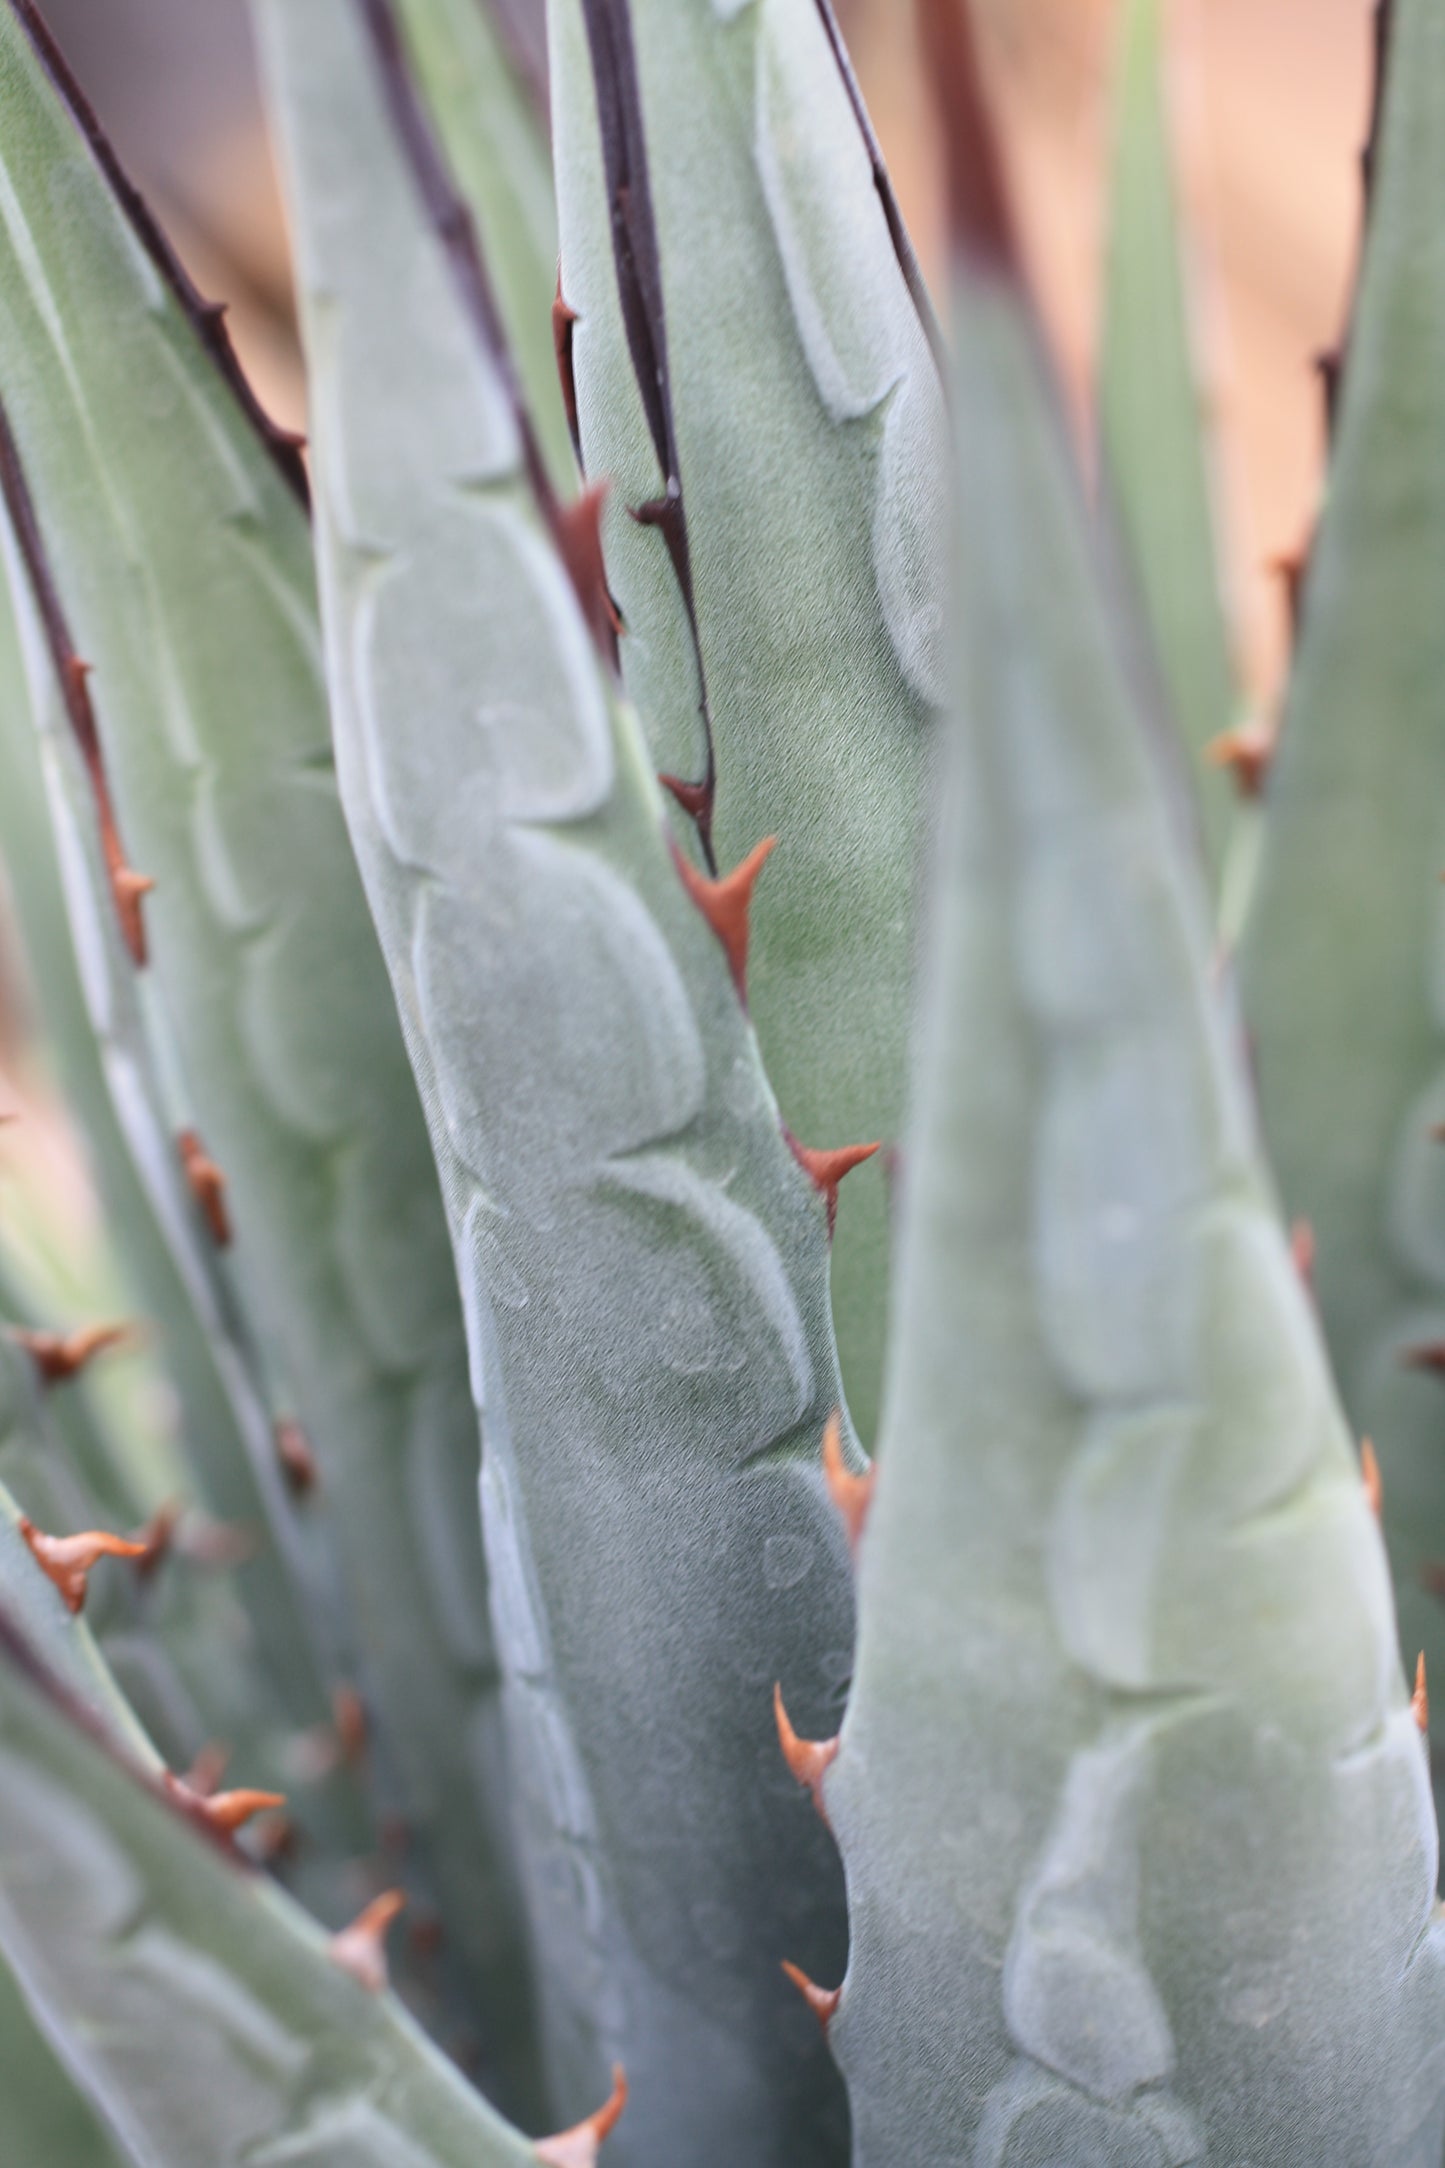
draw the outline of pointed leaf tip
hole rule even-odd
[[[21,1534],[38,1565],[56,1587],[72,1616],[79,1614],[84,1605],[89,1575],[99,1560],[106,1557],[135,1558],[144,1556],[147,1545],[103,1531],[90,1531],[63,1538],[44,1534],[25,1516],[17,1523]]]
[[[1423,1651],[1418,1656],[1413,1693],[1411,1699],[1411,1709],[1420,1732],[1428,1737],[1429,1725],[1429,1702],[1426,1672],[1426,1660]]]
[[[795,1158],[826,1201],[830,1237],[836,1222],[839,1186],[849,1173],[875,1156],[882,1148],[878,1142],[830,1151],[809,1150],[789,1134],[789,1143]]]
[[[699,873],[674,845],[673,853],[684,887],[724,948],[740,999],[746,1002],[746,974],[750,933],[750,912],[755,888],[764,865],[777,847],[777,837],[768,837],[730,874],[715,880]],[[683,802],[677,785],[672,785],[675,794]]]
[[[379,1994],[387,1988],[389,1978],[385,1946],[387,1932],[406,1905],[405,1893],[391,1889],[371,1901],[353,1923],[332,1938],[330,1948],[331,1960],[369,1992]]]
[[[822,1989],[799,1967],[789,1961],[783,1961],[781,1969],[797,1990],[817,2018],[825,2034],[840,2005],[842,1992],[841,1986],[831,1991]]]
[[[774,1712],[780,1746],[791,1775],[798,1784],[809,1789],[817,1812],[826,1824],[828,1819],[822,1791],[824,1776],[838,1755],[840,1742],[836,1736],[824,1741],[805,1741],[798,1736],[788,1716],[780,1683],[774,1687]]]
[[[627,2105],[629,2087],[622,2065],[615,2065],[613,2072],[613,2091],[604,2106],[575,2128],[551,2138],[539,2141],[536,2148],[538,2161],[550,2168],[596,2168],[602,2144],[616,2127]]]
[[[861,1475],[848,1468],[843,1452],[841,1411],[836,1409],[830,1417],[824,1433],[822,1452],[823,1471],[834,1506],[845,1526],[851,1550],[856,1558],[863,1537],[872,1503],[876,1479],[876,1468],[871,1466]]]
[[[197,1131],[187,1130],[180,1134],[177,1141],[182,1167],[193,1196],[217,1247],[227,1247],[233,1238],[226,1193],[226,1180],[219,1166],[208,1156]]]
[[[131,1343],[135,1337],[135,1327],[128,1323],[121,1322],[90,1326],[65,1334],[16,1328],[12,1336],[34,1363],[43,1383],[48,1386],[61,1384],[73,1379],[101,1355]]]

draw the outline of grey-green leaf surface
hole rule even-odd
[[[237,1592],[236,1579],[187,1556],[184,1520],[165,1552],[143,1576],[125,1562],[104,1563],[92,1577],[84,1613],[106,1660],[105,1703],[86,1688],[87,1704],[103,1715],[109,1707],[118,1736],[132,1736],[137,1722],[170,1768],[188,1769],[204,1748],[226,1747],[233,1782],[287,1793],[289,1813],[301,1840],[282,1868],[288,1883],[316,1912],[339,1925],[354,1915],[366,1895],[364,1868],[356,1857],[366,1837],[347,1772],[325,1768],[297,1730],[298,1716],[265,1667],[263,1646]],[[47,1535],[63,1536],[98,1528],[133,1534],[136,1525],[111,1498],[96,1499],[86,1482],[88,1468],[114,1465],[115,1453],[100,1435],[88,1453],[74,1453],[77,1436],[104,1430],[75,1382],[54,1390],[42,1386],[31,1358],[0,1328],[0,1590],[23,1591],[22,1621],[33,1634],[38,1619],[63,1653],[75,1645],[94,1668],[89,1631],[72,1633],[55,1591],[19,1545],[9,1498]],[[14,1317],[7,1292],[0,1286],[0,1317]],[[71,1419],[61,1432],[58,1402],[71,1402]],[[63,1664],[73,1688],[88,1684]],[[311,1722],[324,1720],[319,1702]]]
[[[59,1060],[70,1105],[82,1122],[105,1206],[146,1317],[159,1327],[180,1403],[187,1467],[204,1507],[225,1522],[248,1530],[257,1547],[238,1582],[273,1687],[295,1723],[318,1723],[327,1713],[322,1673],[294,1591],[313,1578],[277,1469],[271,1429],[248,1347],[183,1183],[146,1038],[131,970],[112,914],[82,761],[72,741],[53,663],[11,528],[0,514],[7,588],[0,596],[0,763],[0,841],[41,1011]],[[139,1508],[125,1473],[95,1453],[81,1468],[94,1493],[107,1504]]]
[[[947,458],[937,366],[876,186],[868,148],[817,0],[554,0],[550,9],[554,131],[565,300],[578,315],[572,344],[585,468],[612,488],[605,538],[609,574],[625,625],[622,664],[660,770],[711,790],[711,841],[725,871],[769,834],[781,840],[756,912],[749,1002],[770,1077],[792,1131],[811,1147],[895,1139],[901,1114],[921,829],[938,693]],[[833,1263],[833,1296],[845,1385],[861,1436],[873,1437],[885,1331],[889,1249],[886,1163],[880,1157],[844,1190]],[[614,228],[637,275],[620,298]]]
[[[1008,274],[971,261],[958,306],[957,413],[963,500],[992,507],[986,527],[963,522],[960,681],[911,1129],[890,1392],[876,1502],[862,1548],[858,1678],[825,1795],[847,1866],[852,1948],[832,2041],[851,2087],[859,2168],[1268,2162],[1271,2168],[1437,2168],[1445,2129],[1445,1954],[1433,1904],[1436,1846],[1425,1755],[1401,1674],[1386,1563],[1312,1315],[1257,1154],[1237,1028],[1212,976],[1207,900],[1179,834],[1175,793],[1134,707],[1032,325]]]
[[[319,552],[341,785],[398,991],[448,1196],[483,1429],[483,1510],[559,2122],[595,2103],[614,2057],[627,2067],[632,2102],[612,2147],[619,2165],[708,2159],[795,2168],[846,2158],[841,2091],[815,2024],[778,1971],[786,1957],[823,1972],[842,1963],[845,1935],[836,1857],[779,1757],[769,1702],[780,1678],[800,1727],[828,1726],[851,1661],[852,1579],[819,1471],[819,1441],[839,1391],[828,1310],[825,1208],[789,1151],[721,946],[682,886],[640,731],[612,702],[581,613],[527,489],[516,414],[473,314],[475,265],[442,249],[389,119],[377,51],[350,0],[276,0],[257,11],[295,228],[312,389]]]
[[[491,0],[399,0],[398,10],[414,68],[459,189],[473,217],[484,250],[499,309],[555,488],[567,494],[575,484],[576,467],[559,380],[551,323],[558,262],[557,222],[549,143],[535,85],[528,82]]]
[[[525,1989],[514,1927],[499,1719],[476,1502],[477,1450],[461,1318],[439,1189],[397,1019],[334,787],[307,523],[285,477],[210,356],[153,247],[144,247],[13,5],[0,9],[0,333],[6,347],[5,398],[59,599],[86,662],[119,829],[132,860],[157,886],[143,906],[153,961],[138,981],[175,1131],[195,1130],[224,1175],[235,1242],[220,1261],[261,1349],[277,1412],[298,1415],[316,1456],[320,1481],[299,1516],[337,1559],[331,1647],[365,1700],[379,1817],[405,1828],[407,1872],[447,1914],[443,1964],[454,1968],[488,2053],[525,2062]]]
[[[1168,0],[1128,0],[1122,25],[1099,402],[1105,482],[1139,589],[1170,709],[1189,750],[1211,867],[1218,877],[1234,822],[1236,789],[1233,777],[1205,757],[1207,745],[1235,723],[1239,699],[1224,600],[1187,271],[1165,92]]]
[[[15,2160],[41,2168],[121,2168],[123,2156],[44,2038],[8,1965],[0,1958],[0,2093],[5,2143]],[[57,1590],[41,1572],[19,1534],[17,1508],[8,1492],[0,1487],[0,1602],[84,1709],[144,1766],[156,1766],[146,1741],[106,1674],[84,1622],[70,1617]],[[16,1433],[27,1427],[26,1391],[19,1364],[0,1351],[0,1457],[8,1468]]]
[[[1445,24],[1427,0],[1397,6],[1368,241],[1351,338],[1323,523],[1312,554],[1302,631],[1268,803],[1260,883],[1241,962],[1268,1144],[1288,1210],[1313,1225],[1320,1311],[1351,1422],[1374,1440],[1384,1477],[1385,1523],[1407,1652],[1423,1647],[1434,1676],[1445,1676],[1445,1614],[1431,1578],[1445,1554],[1445,1472],[1440,1449],[1445,1403],[1433,1354],[1445,1341],[1445,1150],[1434,1135],[1445,1114],[1445,741],[1439,696],[1445,665],[1445,239],[1429,205],[1445,184]]]
[[[533,2148],[489,2110],[386,1995],[371,1994],[332,1961],[320,1931],[260,1878],[182,1819],[144,1775],[85,1725],[16,1629],[7,1607],[0,1633],[0,1944],[50,2045],[114,2129],[128,2157],[154,2168],[441,2168],[536,2168]]]
[[[51,2168],[132,2168],[82,2094],[78,2091],[36,2025],[17,1983],[5,1965],[0,1961],[0,2096],[4,2102],[4,2133],[18,2160]]]
[[[159,1758],[109,1674],[84,1619],[71,1614],[56,1586],[39,1567],[22,1533],[20,1509],[8,1490],[0,1485],[0,1606],[95,1723],[153,1776],[160,1770]],[[19,1412],[12,1407],[0,1410],[0,1432],[7,1444]]]

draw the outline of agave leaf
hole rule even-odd
[[[1431,1579],[1445,1552],[1445,1485],[1440,1456],[1441,1388],[1434,1354],[1445,1340],[1445,1160],[1435,1130],[1445,1116],[1445,1018],[1440,987],[1445,951],[1445,741],[1438,696],[1445,668],[1445,277],[1445,240],[1430,210],[1431,193],[1445,186],[1445,26],[1433,6],[1405,0],[1396,11],[1370,226],[1338,420],[1325,515],[1311,558],[1301,637],[1268,799],[1260,883],[1241,962],[1266,1134],[1288,1211],[1312,1224],[1320,1311],[1351,1422],[1374,1439],[1384,1477],[1385,1524],[1406,1646],[1445,1672],[1445,1617]]]
[[[319,554],[342,788],[409,1035],[448,1198],[484,1433],[483,1510],[552,2060],[564,2119],[595,2098],[609,2060],[626,2064],[633,2100],[615,2145],[619,2163],[705,2159],[794,2168],[846,2157],[841,2095],[815,2026],[780,1977],[779,1959],[840,1963],[844,1938],[836,1859],[777,1756],[769,1691],[780,1676],[803,1721],[824,1719],[850,1663],[851,1582],[818,1469],[819,1438],[839,1392],[827,1305],[826,1208],[785,1141],[722,944],[684,887],[637,725],[613,705],[553,539],[575,548],[584,516],[532,495],[537,467],[496,346],[482,270],[448,204],[437,204],[451,251],[427,220],[440,180],[417,143],[383,5],[280,0],[257,11],[295,228],[312,387]]]
[[[1123,21],[1114,158],[1103,349],[1099,394],[1103,465],[1173,714],[1189,749],[1211,866],[1220,875],[1234,818],[1235,780],[1207,756],[1207,748],[1235,722],[1239,699],[1222,588],[1196,362],[1190,330],[1186,270],[1164,92],[1167,0],[1129,0]]]
[[[39,2032],[14,1976],[0,1960],[0,2086],[3,2090],[5,2142],[17,2162],[45,2164],[45,2168],[121,2168],[122,2156]],[[40,1571],[18,1532],[18,1509],[8,1491],[0,1487],[0,1599],[78,1702],[145,1767],[156,1767],[146,1739],[107,1676],[85,1624],[68,1613],[56,1588]],[[0,1458],[8,1477],[16,1433],[23,1425],[24,1388],[19,1365],[8,1353],[0,1354]]]
[[[1436,1850],[1425,1757],[1400,1670],[1385,1560],[1310,1311],[1259,1162],[1237,1033],[1212,981],[1208,914],[1157,758],[1134,709],[1032,323],[977,171],[964,167],[956,393],[963,503],[989,504],[987,524],[963,522],[960,684],[908,1155],[893,1374],[876,1500],[862,1545],[858,1678],[825,1795],[848,1871],[852,1950],[831,2040],[849,2081],[860,2165],[1261,2162],[1280,2168],[1438,2163],[1445,2126],[1445,1951],[1432,1904]],[[966,107],[954,125],[972,147],[982,128]]]
[[[299,1416],[319,1472],[302,1516],[338,1560],[331,1646],[367,1708],[379,1817],[405,1826],[409,1867],[447,1914],[445,1955],[491,2052],[524,2056],[525,2004],[511,1908],[496,1687],[476,1505],[477,1446],[467,1387],[464,1334],[436,1177],[382,962],[350,851],[332,774],[308,532],[283,446],[276,459],[214,364],[215,324],[196,318],[156,235],[129,216],[93,134],[21,0],[1,9],[0,333],[6,348],[5,398],[55,601],[88,664],[113,836],[157,887],[139,906],[153,963],[137,980],[175,1132],[192,1132],[226,1184],[203,1189],[221,1265],[260,1345],[278,1411]]]
[[[22,1532],[22,1514],[9,1490],[0,1485],[0,1602],[8,1619],[43,1656],[47,1665],[93,1722],[153,1776],[160,1772],[160,1759],[110,1675],[84,1619],[72,1614],[52,1580],[38,1567]]]
[[[7,1610],[0,1623],[0,1943],[44,2032],[82,2089],[111,2121],[128,2156],[159,2168],[282,2168],[537,2168],[533,2148],[488,2109],[386,1995],[371,1993],[334,1962],[320,1931],[231,1852],[194,1828],[135,1763],[111,1747],[15,1626]]]
[[[897,1136],[910,996],[918,838],[927,786],[932,705],[938,697],[946,453],[940,391],[915,277],[827,10],[812,0],[552,0],[552,84],[563,268],[585,468],[613,488],[605,535],[607,566],[625,626],[622,663],[659,768],[688,785],[719,866],[733,866],[769,833],[780,845],[757,911],[749,1002],[769,1073],[792,1132],[817,1147]],[[888,1228],[882,1160],[844,1194],[833,1266],[833,1300],[849,1402],[863,1437],[874,1434],[886,1312]]]
[[[492,0],[401,0],[397,10],[414,70],[459,189],[472,215],[488,262],[498,306],[555,488],[570,492],[577,474],[554,351],[552,313],[557,278],[557,223],[549,144],[537,85],[526,78],[525,50]]]
[[[47,2168],[131,2168],[49,2048],[9,1970],[0,1962],[0,2094],[4,2100],[5,2132],[18,2160],[47,2164]]]
[[[321,1667],[293,1588],[313,1586],[319,1567],[283,1488],[254,1358],[198,1216],[186,1194],[131,968],[110,904],[84,764],[71,734],[54,662],[12,527],[0,515],[0,543],[7,580],[0,613],[15,635],[18,681],[7,672],[0,716],[4,784],[0,831],[38,992],[93,1159],[145,1312],[159,1322],[181,1399],[188,1462],[204,1506],[224,1523],[271,1537],[241,1571],[241,1587],[268,1673],[295,1722],[322,1721],[327,1705]],[[102,1449],[79,1455],[79,1471],[109,1510],[143,1510],[127,1478]]]
[[[364,1892],[354,1856],[365,1840],[346,1769],[328,1769],[296,1728],[296,1717],[258,1663],[252,1624],[239,1603],[234,1578],[193,1557],[185,1516],[163,1539],[143,1573],[126,1567],[101,1567],[85,1598],[85,1618],[104,1656],[103,1696],[122,1736],[134,1736],[137,1722],[170,1768],[187,1770],[204,1750],[224,1749],[236,1782],[287,1794],[291,1819],[302,1840],[280,1864],[287,1884],[316,1912],[338,1924],[355,1914]],[[0,1523],[0,1593],[17,1584],[40,1598],[18,1606],[28,1630],[71,1623],[12,1533],[17,1509],[48,1536],[63,1537],[101,1528],[128,1535],[140,1532],[121,1504],[92,1494],[82,1471],[115,1458],[101,1436],[78,1461],[70,1449],[77,1436],[103,1430],[73,1382],[59,1391],[42,1387],[29,1355],[0,1341]],[[88,1633],[74,1638],[93,1674],[97,1669]],[[60,1434],[57,1400],[71,1403],[71,1419]],[[88,1685],[71,1666],[71,1687]],[[84,1699],[98,1708],[91,1678]]]

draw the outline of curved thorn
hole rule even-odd
[[[844,1524],[852,1552],[856,1557],[866,1526],[873,1499],[877,1467],[871,1466],[861,1475],[847,1467],[843,1452],[841,1411],[835,1409],[828,1421],[823,1438],[822,1455],[823,1470],[833,1504]]]
[[[234,1836],[258,1815],[286,1808],[285,1794],[246,1788],[223,1791],[197,1791],[190,1783],[167,1772],[164,1778],[165,1788],[173,1800],[188,1816],[201,1822],[215,1834],[227,1837]]]
[[[302,1426],[291,1417],[276,1422],[273,1434],[278,1458],[284,1477],[293,1496],[306,1496],[316,1487],[318,1471],[313,1450]]]
[[[551,316],[553,343],[565,415],[579,469],[583,465],[574,364],[574,329],[579,314],[565,301],[560,265]]]
[[[875,1156],[881,1149],[879,1142],[830,1151],[816,1151],[803,1147],[789,1132],[788,1141],[795,1158],[826,1201],[828,1216],[828,1230],[831,1238],[836,1224],[839,1186],[849,1173]]]
[[[1360,1452],[1361,1474],[1367,1502],[1376,1520],[1381,1520],[1383,1515],[1383,1481],[1377,1455],[1371,1440],[1367,1437],[1362,1440]]]
[[[613,2070],[613,2091],[604,2106],[571,2130],[538,2142],[536,2148],[537,2159],[548,2168],[596,2168],[601,2145],[616,2127],[627,2105],[628,2087],[625,2071],[619,2063]]]
[[[774,1713],[780,1746],[791,1775],[798,1784],[808,1788],[819,1816],[827,1824],[828,1819],[823,1798],[823,1779],[838,1754],[840,1742],[836,1736],[824,1741],[805,1741],[797,1735],[788,1716],[780,1684],[774,1684]]]
[[[580,607],[602,651],[615,663],[617,644],[624,628],[609,587],[602,542],[601,521],[610,486],[606,481],[587,486],[572,503],[559,508],[553,525],[557,548]]]
[[[1413,1693],[1411,1699],[1411,1710],[1421,1734],[1428,1736],[1429,1724],[1429,1702],[1426,1672],[1426,1660],[1423,1651],[1418,1656]]]
[[[1232,773],[1240,797],[1245,803],[1260,799],[1267,782],[1277,743],[1277,734],[1270,725],[1250,721],[1220,733],[1204,747],[1205,758],[1211,765]]]
[[[750,911],[759,874],[777,846],[777,837],[765,838],[733,872],[716,880],[700,874],[674,845],[673,856],[685,888],[724,949],[740,999],[746,1002],[746,974],[750,933]]]
[[[90,1326],[65,1334],[16,1328],[12,1334],[14,1341],[28,1354],[38,1370],[42,1383],[48,1386],[69,1382],[100,1356],[133,1342],[136,1337],[135,1326],[121,1322]]]
[[[208,1155],[197,1132],[186,1129],[177,1140],[182,1167],[191,1191],[216,1245],[223,1248],[231,1244],[232,1232],[226,1196],[226,1181],[221,1169]]]
[[[1291,1253],[1299,1276],[1307,1292],[1314,1295],[1317,1254],[1316,1238],[1312,1222],[1303,1217],[1291,1223],[1290,1234]]]
[[[788,1961],[783,1961],[781,1969],[801,1995],[818,2020],[825,2033],[840,2004],[842,1991],[841,1987],[831,1991],[822,1989],[799,1967]]]
[[[37,1564],[56,1587],[72,1616],[83,1609],[89,1574],[99,1560],[106,1557],[133,1558],[143,1556],[146,1545],[102,1531],[90,1531],[67,1537],[54,1537],[39,1531],[27,1517],[20,1517],[19,1530]]]
[[[352,1924],[331,1938],[330,1952],[333,1962],[370,1992],[379,1994],[387,1988],[389,1978],[385,1947],[387,1931],[406,1905],[405,1893],[391,1889],[371,1901]]]

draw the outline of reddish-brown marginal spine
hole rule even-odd
[[[0,488],[40,616],[70,726],[85,766],[95,804],[102,853],[125,946],[138,968],[148,961],[141,901],[155,884],[129,867],[121,842],[103,761],[99,732],[88,684],[90,670],[77,653],[49,561],[8,411],[0,400]]]
[[[554,2137],[538,2141],[536,2147],[537,2160],[547,2168],[596,2168],[601,2146],[620,2121],[628,2102],[628,2084],[622,2065],[615,2065],[613,2072],[613,2090],[607,2102],[579,2125]]]
[[[781,1969],[812,2011],[826,2035],[830,2024],[841,2002],[842,1989],[826,1990],[817,1985],[800,1967],[789,1961],[783,1961]]]
[[[682,475],[673,414],[664,287],[629,0],[582,0],[598,113],[619,301],[636,383],[664,485],[659,497],[633,509],[639,523],[657,528],[669,555],[687,618],[696,667],[706,757],[702,779],[672,790],[683,810],[692,811],[709,872],[718,872],[711,836],[717,776],[712,710],[694,587]]]
[[[309,506],[309,490],[301,439],[279,428],[265,412],[242,368],[225,323],[225,305],[206,301],[199,293],[145,199],[129,177],[45,21],[30,0],[9,0],[10,6],[146,254],[164,280],[273,462],[304,508]]]
[[[605,657],[615,667],[615,613],[602,570],[598,526],[600,499],[585,496],[576,507],[564,504],[553,487],[523,389],[472,215],[456,186],[415,83],[391,0],[359,0],[363,22],[370,38],[388,115],[424,210],[442,246],[459,298],[503,389],[517,434],[529,488]]]
[[[137,1787],[204,1837],[229,1864],[244,1870],[251,1865],[228,1837],[183,1811],[166,1781],[141,1768],[119,1747],[101,1718],[84,1704],[47,1665],[9,1611],[0,1602],[0,1660],[25,1680],[31,1689]]]
[[[385,1991],[389,1980],[386,1952],[386,1937],[392,1924],[404,1909],[408,1899],[401,1890],[390,1890],[373,1899],[351,1925],[332,1937],[329,1947],[332,1961],[370,1993],[379,1994]]]

